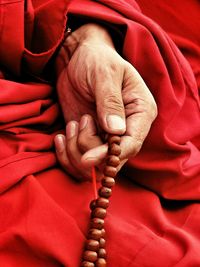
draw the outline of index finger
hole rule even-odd
[[[123,159],[136,155],[139,151],[145,139],[148,134],[152,124],[157,115],[157,109],[156,104],[152,95],[142,78],[136,70],[128,63],[125,71],[123,87],[122,91],[126,117],[126,132],[121,141],[121,148],[122,152],[120,158]]]

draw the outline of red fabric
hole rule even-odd
[[[61,266],[78,267],[89,218],[88,204],[93,196],[91,182],[77,183],[57,166],[53,145],[53,137],[60,129],[60,110],[52,86],[44,82],[32,82],[21,73],[22,66],[34,76],[41,73],[63,38],[67,12],[126,26],[127,28],[122,55],[137,68],[153,94],[158,105],[159,114],[151,129],[142,150],[136,158],[130,159],[116,185],[106,221],[108,261],[108,267],[172,266],[189,267],[200,266],[199,246],[200,242],[199,224],[200,220],[199,191],[200,166],[199,139],[200,126],[199,99],[198,93],[200,66],[199,53],[198,12],[200,8],[197,0],[186,1],[181,1],[181,8],[179,1],[139,1],[111,0],[91,1],[87,0],[71,1],[70,6],[66,0],[53,1],[47,0],[12,1],[0,0],[0,32],[1,36],[0,49],[1,76],[0,83],[0,217],[0,262],[2,267],[35,266]],[[184,8],[191,8],[192,12],[179,12]],[[167,14],[173,14],[170,20]],[[167,35],[161,27],[167,30]],[[177,48],[181,49],[184,57]],[[179,25],[184,25],[180,30]],[[175,41],[175,45],[169,36]]]

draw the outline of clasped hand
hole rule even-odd
[[[57,90],[64,117],[66,122],[66,136],[60,134],[55,137],[55,142],[57,157],[62,167],[75,178],[80,180],[89,179],[91,174],[91,166],[95,165],[97,170],[97,175],[99,179],[102,177],[102,171],[108,148],[106,141],[106,133],[112,133],[122,135],[121,142],[121,148],[122,152],[120,156],[121,163],[118,169],[120,169],[130,156],[135,156],[139,151],[144,141],[157,114],[157,108],[154,99],[142,78],[133,66],[122,58],[116,51],[111,38],[105,28],[95,24],[86,24],[67,37],[58,55],[56,63],[56,67],[58,75],[57,86]]]

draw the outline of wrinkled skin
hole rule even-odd
[[[105,141],[102,137],[101,133],[112,133],[122,135],[121,142],[121,148],[122,152],[120,156],[121,163],[118,169],[120,169],[130,156],[136,155],[139,151],[144,141],[157,114],[157,108],[154,100],[149,90],[139,74],[133,66],[126,61],[116,52],[111,38],[106,30],[100,26],[95,24],[86,24],[78,29],[65,40],[65,42],[58,55],[56,67],[58,75],[57,90],[64,117],[66,122],[66,136],[60,134],[55,137],[55,143],[58,160],[63,168],[70,174],[78,179],[88,179],[90,175],[91,166],[97,166],[97,174],[98,178],[102,178],[102,168],[107,152],[108,147]]]

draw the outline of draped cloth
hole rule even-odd
[[[60,119],[62,115],[55,94],[56,89],[52,84],[43,80],[41,75],[58,48],[64,37],[68,14],[101,22],[124,28],[122,56],[138,70],[154,96],[158,107],[158,116],[153,124],[141,151],[135,158],[131,158],[118,177],[106,219],[108,263],[109,267],[173,266],[188,267],[200,266],[200,257],[199,253],[200,239],[199,225],[200,221],[200,150],[200,129],[199,96],[198,89],[200,85],[200,37],[198,31],[200,24],[198,17],[200,6],[197,0],[185,1],[109,0],[90,1],[86,0],[73,0],[69,3],[65,0],[25,0],[0,0],[0,182],[0,265],[4,267],[33,266],[55,267],[59,266],[78,267],[89,222],[89,203],[93,196],[90,182],[78,183],[61,169],[57,163],[53,146],[53,137],[65,127]]]

